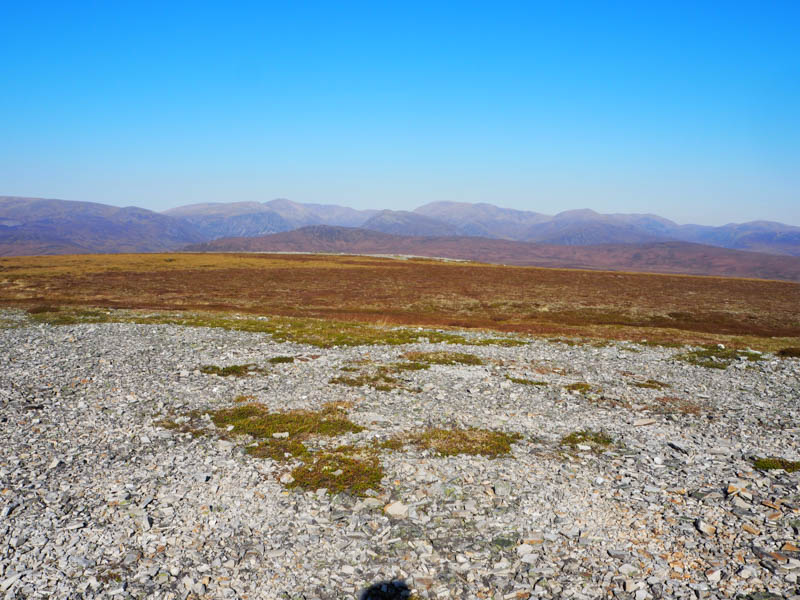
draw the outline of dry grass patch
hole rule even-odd
[[[703,408],[698,402],[687,399],[674,396],[664,396],[655,399],[654,403],[647,406],[645,410],[660,414],[674,414],[697,415],[702,414]]]
[[[37,305],[27,309],[27,313],[30,315],[46,314],[59,312],[61,310],[60,307],[48,305]]]
[[[593,390],[593,387],[589,384],[585,382],[577,382],[564,386],[565,390],[578,392],[584,394],[588,393]],[[598,389],[594,391],[599,391]]]
[[[424,352],[413,351],[408,352],[403,355],[408,360],[421,363],[444,365],[482,365],[486,363],[480,357],[467,353],[442,351]]]
[[[653,389],[662,390],[671,387],[669,384],[658,381],[653,379],[649,379],[643,382],[636,381],[633,385],[640,388]]]
[[[154,425],[178,433],[185,434],[189,434],[193,437],[201,437],[207,435],[207,432],[201,427],[195,426],[194,422],[189,419],[179,421],[167,418],[155,420]]]
[[[546,365],[533,365],[533,371],[541,375],[553,374],[562,376],[568,374],[567,369],[561,367]]]
[[[511,453],[511,444],[523,438],[518,433],[510,433],[481,429],[430,429],[419,433],[411,434],[386,442],[398,448],[397,444],[413,444],[419,448],[432,450],[442,456],[451,456],[463,454],[487,456],[491,458]]]
[[[800,358],[800,347],[786,347],[788,348],[783,348],[779,350],[776,354],[780,357],[787,358]]]

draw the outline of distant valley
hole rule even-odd
[[[160,213],[135,207],[121,208],[104,204],[38,198],[0,197],[0,256],[138,252],[151,252],[187,249],[193,251],[276,251],[408,254],[447,257],[510,264],[770,278],[800,280],[800,227],[765,221],[720,226],[680,225],[653,214],[601,214],[588,209],[566,211],[555,215],[503,208],[490,204],[439,202],[423,205],[412,211],[359,210],[337,205],[303,204],[280,198],[266,202],[205,203],[177,207]]]

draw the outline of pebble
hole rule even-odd
[[[387,505],[384,509],[385,513],[391,517],[400,518],[404,518],[408,516],[409,507],[401,502],[397,501]]]

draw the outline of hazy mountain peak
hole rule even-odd
[[[221,216],[233,216],[261,212],[266,210],[262,204],[257,202],[231,202],[201,203],[185,205],[163,211],[163,214],[176,217]]]
[[[364,223],[363,228],[392,234],[416,236],[442,236],[457,235],[458,231],[455,227],[443,221],[413,212],[405,211],[382,210]]]
[[[588,208],[581,209],[574,209],[560,212],[553,217],[554,219],[559,220],[571,219],[574,220],[592,220],[604,217],[600,213]]]

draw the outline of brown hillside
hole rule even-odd
[[[800,338],[800,284],[775,281],[497,266],[471,263],[446,263],[424,259],[400,260],[348,256],[227,254],[156,254],[148,255],[103,255],[0,258],[0,305],[13,306],[60,305],[226,311],[427,325],[481,327],[522,332],[635,339],[730,342],[714,336],[757,336],[733,343],[765,344],[764,338],[778,336]]]
[[[474,237],[421,237],[399,236],[363,229],[322,226],[312,226],[289,232],[250,238],[227,238],[187,247],[190,251],[233,252],[325,252],[359,254],[396,254],[453,258],[500,264],[566,268],[758,278],[800,281],[800,258],[756,253],[682,242],[580,246],[547,245]]]

